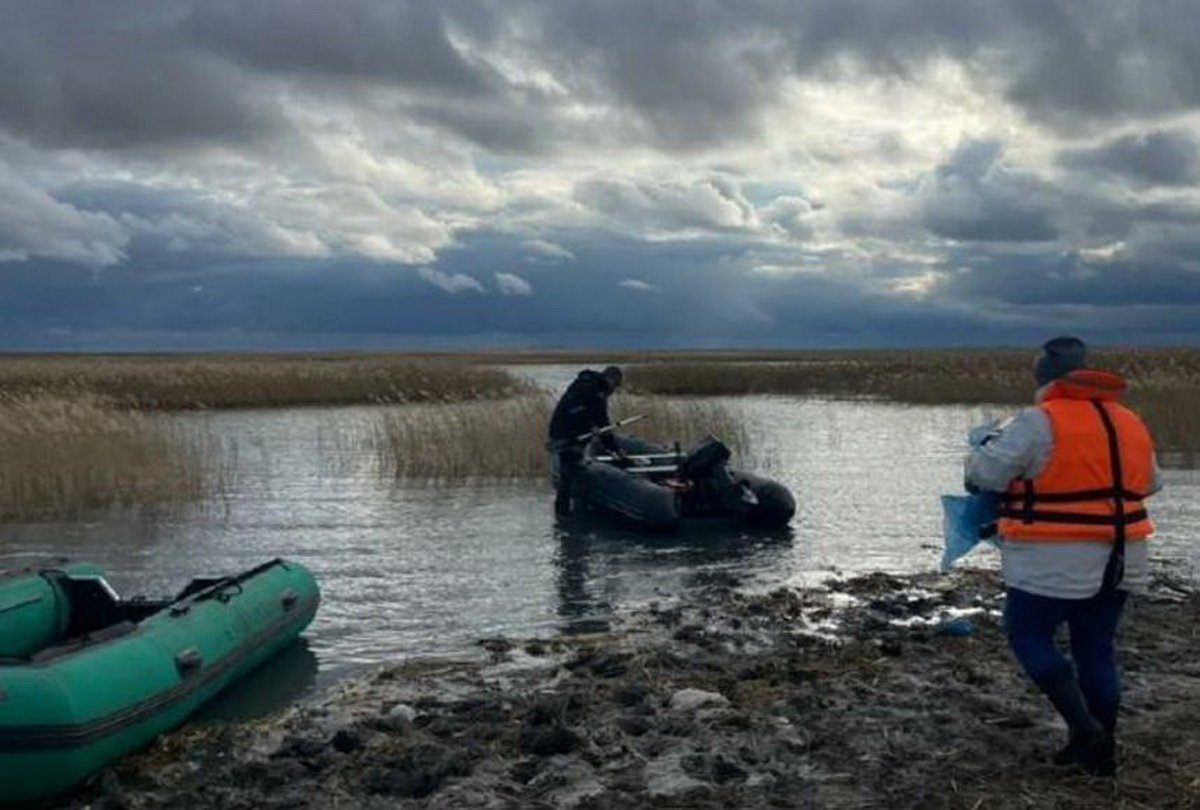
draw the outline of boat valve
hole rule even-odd
[[[282,606],[285,612],[288,612],[294,609],[298,602],[298,595],[294,589],[288,588],[282,592],[280,598]]]
[[[178,653],[175,657],[175,666],[180,675],[185,678],[197,672],[203,666],[203,661],[201,653],[196,648],[188,648]]]

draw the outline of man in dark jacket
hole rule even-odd
[[[554,458],[557,470],[555,510],[560,515],[569,514],[572,491],[583,456],[583,450],[592,431],[610,425],[607,403],[608,397],[621,385],[623,374],[617,366],[608,366],[600,373],[587,368],[579,373],[559,400],[551,417],[549,428],[549,448]],[[599,434],[600,440],[610,452],[620,455],[619,446],[611,430]]]

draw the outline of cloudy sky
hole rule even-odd
[[[1013,344],[1069,330],[1106,343],[1200,343],[1200,18],[1193,0],[480,0],[238,0],[0,0],[0,348],[111,348],[544,345],[665,346],[808,346]]]

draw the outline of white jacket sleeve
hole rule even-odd
[[[1162,490],[1163,484],[1161,471],[1158,462],[1156,453],[1152,459],[1152,482],[1149,491],[1145,494],[1150,495],[1155,494]]]
[[[1014,478],[1032,478],[1040,474],[1049,458],[1053,440],[1049,420],[1039,408],[1027,408],[995,429],[994,435],[981,445],[973,448],[967,458],[965,466],[965,480],[968,485],[982,490],[1004,492]]]

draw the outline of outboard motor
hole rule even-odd
[[[680,472],[684,477],[694,481],[699,481],[710,476],[730,459],[731,453],[727,446],[714,436],[709,435],[692,448],[679,466]]]
[[[726,463],[731,457],[731,452],[720,440],[710,435],[693,447],[680,465],[680,471],[683,477],[695,483],[699,490],[702,501],[708,504],[707,509],[715,509],[732,514],[745,514],[758,505],[758,499],[752,489],[736,479],[726,467]]]

